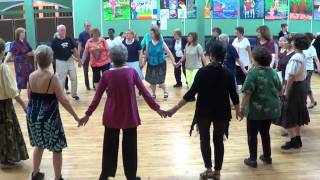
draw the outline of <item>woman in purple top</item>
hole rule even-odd
[[[108,71],[104,72],[93,100],[80,123],[81,125],[85,125],[97,107],[105,91],[108,89],[108,94],[103,116],[103,124],[105,127],[104,141],[103,146],[102,169],[100,180],[104,180],[110,177],[114,177],[116,173],[119,142],[120,129],[123,129],[123,138],[122,142],[123,156],[123,163],[126,176],[128,180],[135,180],[140,178],[136,177],[137,165],[137,128],[141,123],[138,111],[137,100],[136,102],[135,85],[141,93],[148,105],[162,117],[166,117],[166,114],[154,100],[143,84],[137,72],[133,68],[129,68],[126,64],[128,56],[127,48],[122,44],[117,44],[110,49],[109,55],[114,67]]]
[[[268,50],[272,56],[272,61],[270,65],[270,67],[276,68],[276,50],[274,41],[272,40],[272,36],[270,31],[268,27],[264,25],[257,28],[256,33],[257,31],[257,47],[263,47],[267,49]]]
[[[5,61],[6,62],[13,56],[14,56],[14,60],[16,76],[17,86],[19,90],[28,88],[27,87],[27,83],[29,76],[35,69],[33,55],[32,49],[28,42],[25,39],[25,29],[20,27],[15,30],[15,36],[16,38],[11,49],[10,50],[7,55]]]

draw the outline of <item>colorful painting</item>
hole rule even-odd
[[[160,9],[163,10],[167,9],[169,12],[169,17],[170,19],[185,18],[187,17],[187,11],[186,0],[160,0]]]
[[[104,18],[104,20],[126,20],[130,19],[130,0],[103,0]]]
[[[313,10],[314,14],[314,20],[320,20],[320,0],[314,0],[314,12]]]
[[[213,0],[213,18],[216,19],[237,19],[238,13],[238,8],[239,0]]]
[[[212,0],[205,0],[205,12],[204,17],[206,18],[210,18],[214,15],[212,15],[213,9]]]
[[[289,9],[288,4],[288,0],[265,0],[265,19],[268,20],[284,20],[288,18],[288,13]]]
[[[310,20],[312,19],[313,1],[314,0],[290,0],[290,20]]]
[[[195,0],[187,0],[187,17],[190,18],[196,18],[197,16],[197,10],[195,2]]]
[[[132,20],[137,20],[152,19],[156,19],[157,17],[157,10],[158,4],[157,0],[131,0],[131,16]]]
[[[243,19],[263,19],[264,17],[264,0],[240,0],[240,18]]]

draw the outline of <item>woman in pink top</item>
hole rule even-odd
[[[126,64],[128,56],[127,48],[122,44],[117,44],[111,48],[109,56],[113,63],[114,68],[111,69],[103,74],[100,83],[93,100],[80,123],[81,125],[85,125],[97,107],[106,89],[108,89],[107,102],[106,100],[103,116],[103,124],[105,128],[102,163],[102,171],[100,176],[100,180],[105,180],[109,177],[114,177],[116,173],[119,142],[119,137],[120,129],[123,129],[123,138],[122,142],[123,156],[123,163],[126,176],[128,180],[135,180],[140,178],[136,177],[137,165],[137,127],[142,123],[139,116],[135,90],[135,86],[136,86],[151,109],[157,112],[161,117],[165,117],[166,114],[154,100],[143,84],[137,72],[133,68],[129,68]]]
[[[90,56],[90,64],[92,68],[93,75],[93,79],[94,87],[97,88],[101,77],[101,74],[105,71],[110,69],[110,63],[108,55],[109,51],[109,47],[107,42],[106,41],[101,35],[99,29],[96,28],[92,29],[90,33],[91,37],[87,42],[83,54],[81,62],[84,63],[89,52]]]

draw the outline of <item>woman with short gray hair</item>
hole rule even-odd
[[[110,177],[114,177],[116,173],[120,130],[122,129],[123,133],[123,160],[126,178],[129,180],[141,179],[136,177],[137,165],[137,127],[142,123],[139,116],[135,90],[135,86],[138,88],[150,108],[157,112],[162,117],[166,116],[164,111],[160,109],[160,107],[154,100],[143,84],[137,72],[133,68],[129,68],[126,64],[128,56],[127,48],[122,44],[116,44],[110,50],[109,55],[110,59],[113,63],[113,68],[103,73],[101,80],[98,87],[94,98],[85,115],[81,120],[80,124],[85,125],[97,107],[106,89],[108,89],[108,94],[104,109],[103,124],[105,127],[102,163],[102,171],[100,176],[100,180],[104,180]]]

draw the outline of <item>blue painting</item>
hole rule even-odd
[[[243,19],[263,19],[264,17],[264,0],[240,0],[240,18]]]
[[[237,19],[238,13],[238,6],[239,0],[213,0],[213,18],[216,19]]]

